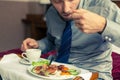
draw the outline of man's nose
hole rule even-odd
[[[63,7],[64,14],[65,13],[70,13],[71,9],[70,8],[70,3],[66,1],[65,0]]]

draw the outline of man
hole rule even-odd
[[[111,52],[112,53],[111,43],[119,47],[120,47],[120,40],[119,42],[120,36],[120,30],[119,32],[120,26],[120,11],[118,7],[113,3],[112,4],[111,0],[51,0],[52,6],[48,11],[46,15],[46,21],[48,29],[47,33],[47,37],[39,41],[33,40],[35,39],[28,38],[25,40],[24,40],[22,45],[21,48],[24,51],[29,48],[40,48],[43,52],[44,53],[48,52],[52,50],[57,50],[58,52],[62,41],[61,37],[64,31],[66,23],[66,21],[71,21],[72,36],[71,45],[68,62],[78,67],[83,68],[84,68],[93,72],[99,72],[99,78],[103,78],[105,80],[112,80],[111,72],[112,66]]]

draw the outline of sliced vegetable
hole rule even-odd
[[[76,71],[78,70],[73,69],[69,69],[68,72],[70,72],[71,75],[78,75],[80,73]]]
[[[62,75],[71,75],[71,73],[67,71],[63,71],[59,74]]]
[[[74,72],[70,72],[71,75],[78,75],[80,73],[76,71]]]
[[[64,71],[68,71],[69,69],[69,68],[64,66],[62,69]]]
[[[76,72],[76,70],[74,69],[70,69],[67,71],[72,72]]]
[[[35,66],[41,66],[45,64],[48,65],[49,63],[49,61],[47,60],[43,60],[36,62],[32,62],[32,65]]]

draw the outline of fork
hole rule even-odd
[[[50,60],[49,64],[47,65],[52,65],[50,64],[54,61],[55,57],[52,55],[51,54],[48,58],[48,60]]]

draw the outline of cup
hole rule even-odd
[[[27,49],[25,53],[22,53],[22,55],[23,59],[28,60],[31,64],[34,60],[35,62],[38,61],[41,55],[41,50],[39,49]]]

